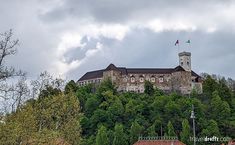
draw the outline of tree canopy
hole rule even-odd
[[[206,91],[202,94],[192,94],[191,98],[174,93],[170,94],[165,94],[156,88],[152,88],[150,83],[150,90],[143,93],[125,92],[117,92],[115,86],[110,80],[106,80],[98,86],[93,85],[79,86],[72,80],[65,85],[65,89],[61,89],[52,83],[48,83],[43,89],[39,91],[38,97],[28,100],[14,112],[4,115],[4,123],[0,123],[0,144],[24,144],[28,143],[37,144],[53,144],[59,142],[66,144],[91,145],[131,145],[135,143],[140,136],[159,136],[163,135],[172,136],[177,136],[180,140],[189,145],[194,143],[188,139],[192,136],[192,121],[190,118],[191,106],[194,105],[196,118],[196,136],[229,136],[234,138],[235,126],[234,118],[235,112],[235,100],[233,90],[222,85],[223,81],[214,80],[212,77],[207,77],[203,86]],[[224,93],[230,96],[224,97]],[[35,84],[40,84],[43,82],[38,82]],[[230,102],[227,100],[233,100]]]

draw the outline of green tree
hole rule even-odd
[[[96,110],[99,105],[99,101],[96,96],[90,96],[92,97],[88,98],[85,104],[85,113],[89,116],[91,116],[95,110]]]
[[[21,108],[21,109],[16,112],[11,114],[8,116],[7,117],[4,124],[0,124],[0,145],[5,144],[20,144],[25,143],[32,139],[32,134],[37,131],[37,124],[36,119],[34,115],[34,111],[31,105],[29,104],[26,105]]]
[[[180,137],[182,141],[186,144],[189,144],[190,132],[190,127],[189,123],[187,119],[184,119],[182,122],[182,132],[180,133]]]
[[[124,108],[122,103],[119,98],[114,99],[113,101],[108,108],[108,110],[112,116],[113,121],[121,121],[122,116],[124,112]]]
[[[126,140],[126,134],[124,133],[123,126],[122,124],[116,124],[115,127],[114,132],[114,136],[113,145],[127,145],[128,144]]]
[[[153,95],[154,94],[154,90],[153,85],[150,81],[145,81],[144,88],[145,88],[144,93],[148,94],[149,95]]]
[[[65,87],[64,92],[66,94],[68,94],[70,92],[74,92],[75,93],[78,87],[77,86],[77,85],[74,80],[72,80],[68,82]]]
[[[223,122],[223,120],[228,119],[229,116],[230,118],[230,114],[231,110],[229,105],[226,101],[222,101],[217,91],[214,91],[212,96],[210,108],[210,114],[211,118],[217,120],[215,121]]]
[[[211,96],[214,91],[218,89],[218,84],[215,79],[214,79],[209,75],[207,75],[205,80],[203,82],[203,91],[207,96]]]
[[[217,122],[214,120],[209,120],[205,129],[202,130],[201,134],[205,136],[218,136],[216,137],[220,136],[220,134]]]
[[[221,96],[221,98],[224,98],[222,99],[228,102],[231,102],[232,96],[232,91],[233,90],[229,89],[228,83],[224,77],[222,77],[221,80],[220,78],[218,83],[219,87],[218,85],[219,89],[218,87],[219,96]]]
[[[155,124],[151,125],[147,130],[148,136],[154,137],[158,135],[157,134],[155,128]]]
[[[114,95],[116,93],[116,89],[114,84],[112,82],[110,78],[107,79],[103,80],[98,88],[98,95],[102,95],[102,93],[108,91],[112,91]]]
[[[138,139],[138,138],[141,133],[143,129],[143,127],[136,121],[134,121],[131,126],[130,131],[130,144],[134,144]]]
[[[167,125],[167,135],[170,136],[176,136],[176,134],[173,126],[170,120]]]
[[[96,136],[96,145],[109,145],[109,141],[107,133],[107,130],[105,126],[101,126],[98,131],[97,135]]]
[[[95,129],[97,126],[97,125],[101,124],[105,124],[111,126],[113,123],[110,117],[111,113],[110,115],[110,112],[100,109],[97,109],[97,111],[96,109],[90,119],[91,124],[91,128]]]

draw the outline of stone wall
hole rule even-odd
[[[103,78],[97,78],[90,80],[86,80],[82,82],[79,82],[81,86],[81,84],[95,83],[97,82],[99,83],[104,79],[110,78],[113,83],[117,86],[117,90],[120,91],[126,92],[127,91],[140,92],[140,93],[144,92],[144,82],[147,80],[151,82],[154,86],[154,87],[164,91],[165,92],[170,92],[174,91],[183,94],[189,94],[193,88],[194,89],[199,93],[202,93],[202,83],[200,82],[194,82],[195,78],[191,76],[191,72],[185,71],[180,71],[174,72],[170,74],[142,74],[138,73],[134,74],[127,74],[122,75],[120,71],[114,70],[110,70],[108,71],[104,71],[103,74]]]
[[[171,83],[172,85],[172,91],[174,91],[184,94],[189,94],[191,91],[191,72],[185,71],[180,71],[176,72],[173,72],[172,75]]]

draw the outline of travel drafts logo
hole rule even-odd
[[[204,137],[195,137],[195,141],[198,142],[228,142],[232,140],[232,138],[228,137],[220,137],[214,136],[210,137],[206,136]],[[194,141],[194,137],[190,137],[190,139],[189,140],[193,142]]]

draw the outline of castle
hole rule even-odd
[[[77,82],[81,86],[91,83],[98,84],[103,80],[109,77],[113,83],[117,86],[117,90],[125,92],[125,91],[144,92],[144,83],[146,79],[151,82],[155,88],[158,88],[165,92],[172,92],[174,91],[183,94],[190,94],[193,89],[199,93],[202,93],[202,81],[200,76],[191,70],[191,52],[182,52],[178,54],[179,58],[179,65],[174,68],[135,68],[117,67],[113,64],[111,64],[105,69],[88,72],[81,77]]]

